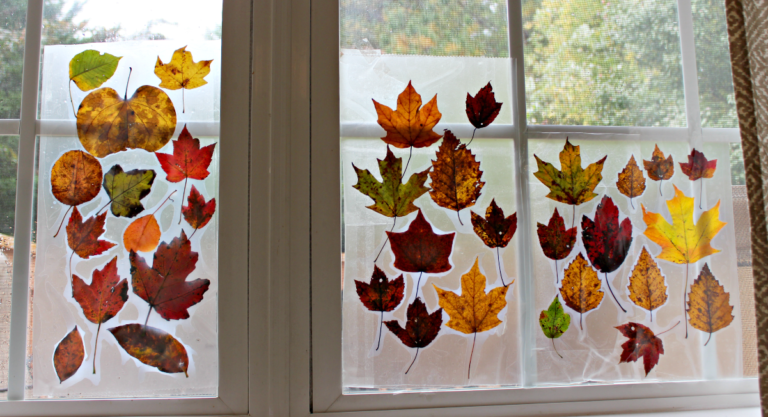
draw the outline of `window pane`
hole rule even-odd
[[[218,226],[215,200],[218,196],[218,121],[220,73],[220,40],[214,40],[221,22],[221,3],[200,2],[199,7],[175,1],[154,5],[123,1],[106,4],[46,3],[46,12],[61,24],[45,27],[40,108],[42,136],[39,141],[37,225],[37,263],[32,287],[33,339],[29,372],[32,398],[102,398],[125,397],[216,396],[218,387],[217,285],[218,281]],[[184,59],[202,66],[193,68],[181,67],[184,77],[162,77]],[[64,360],[59,355],[68,345],[76,353],[74,362]],[[70,69],[81,76],[70,82]],[[107,294],[107,301],[98,302],[98,295]]]
[[[0,270],[0,399],[5,399],[7,395],[8,381],[8,362],[12,279],[14,244],[14,229],[15,207],[18,136],[0,136]]]
[[[20,111],[22,73],[24,50],[24,33],[26,21],[27,0],[0,0],[0,60],[3,64],[0,68],[0,119],[18,119]]]
[[[528,124],[615,126],[686,126],[677,10],[675,0],[654,0],[650,1],[622,0],[609,2],[594,0],[561,1],[549,0],[525,0],[524,4],[525,62]]]

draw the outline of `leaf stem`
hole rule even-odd
[[[660,180],[659,190],[660,196],[664,197],[663,196],[662,190],[663,184],[663,180],[664,179]]]
[[[608,287],[611,293],[611,294],[619,307],[620,307],[623,312],[625,313],[627,312],[620,303],[616,296],[615,295],[610,284],[607,273],[605,273],[605,280]]]
[[[420,281],[422,277],[423,272],[420,272],[420,274],[417,282],[416,289],[416,298],[415,296],[414,301],[418,298],[418,292],[420,284]]]
[[[477,332],[475,332],[474,335],[473,339],[473,343],[471,351],[468,369],[468,375],[467,377],[469,382],[470,376],[471,366],[474,349],[476,340]]]
[[[171,197],[177,190],[174,190],[173,192],[168,195],[168,196],[161,204],[152,214],[154,216],[159,210]]]
[[[389,238],[389,236],[387,233],[387,237],[381,248],[374,261],[374,263],[377,262],[378,259],[383,251],[383,250],[387,243]],[[396,224],[397,216],[394,217],[393,225],[390,231],[390,234],[394,229]]]
[[[183,113],[185,113],[185,92],[186,88],[182,88],[182,95],[183,109]]]
[[[660,335],[670,331],[676,327],[676,326],[680,324],[680,321],[677,322],[677,323],[670,328],[662,332],[655,335],[656,337],[660,336]]]
[[[66,211],[58,228],[56,234],[52,237],[56,238],[61,230],[61,228],[67,215],[72,208],[73,206],[69,206],[68,210]]]
[[[572,228],[575,227],[576,227],[575,222],[575,215],[576,205],[573,205],[572,223]]]
[[[553,347],[555,351],[562,360],[563,358],[563,356],[557,351],[556,346],[554,342],[555,338],[551,338],[553,346]]]
[[[183,201],[186,191],[188,177],[185,176],[184,186],[182,196],[181,195],[182,204],[183,206]],[[180,217],[178,225],[179,224],[180,224],[182,220],[182,213],[180,210]]]
[[[151,312],[153,308],[150,305],[150,308],[146,317],[145,321],[144,326],[147,326],[148,320],[150,316]]]
[[[583,332],[583,314],[584,313],[580,312],[580,328]]]
[[[127,101],[127,93],[130,79],[132,72],[132,67],[129,67],[129,73],[128,78],[126,84],[125,92],[124,97],[124,101]]]
[[[468,147],[472,142],[474,138],[475,133],[477,129],[478,128],[474,128],[473,133],[471,139],[467,144],[466,146],[468,149]]]
[[[498,246],[497,249],[497,257],[499,269],[499,276],[501,279],[502,283],[504,287],[507,287],[507,284],[505,284],[503,277],[501,265],[500,260],[500,250]]]
[[[192,240],[191,239],[194,235],[198,229],[199,228],[195,228],[191,235],[190,235],[188,239]]]
[[[701,186],[700,187],[700,201],[699,208],[701,211],[702,207],[703,193],[703,178],[701,178],[700,181]]]
[[[555,259],[556,278],[556,283],[559,284],[559,272],[557,263],[558,261],[559,260]]]
[[[69,259],[70,280],[70,281],[72,288],[73,293],[74,293],[73,282],[72,260],[74,253],[74,251],[73,251]]]
[[[709,334],[709,336],[706,342],[705,342],[704,346],[708,346],[707,345],[711,339],[712,333],[711,331]]]
[[[383,322],[383,311],[381,311],[380,324],[379,335],[376,349],[377,351],[379,350],[382,332]]]
[[[633,202],[633,198],[630,198],[630,202],[633,210],[635,209]]]
[[[409,149],[409,157],[406,164],[405,169],[403,169],[400,181],[401,184],[404,178],[411,159],[412,157],[412,153],[413,147],[412,145]],[[399,188],[399,183],[398,186]]]
[[[74,107],[73,97],[72,96],[72,92],[71,87],[72,81],[70,78],[69,87],[69,94],[72,107],[75,118],[78,116]]]
[[[686,263],[685,284],[684,289],[683,306],[685,317],[685,327],[686,333],[685,337],[687,340],[688,336],[688,312],[686,308],[687,290],[688,283],[689,265],[691,264]]]
[[[97,211],[96,215],[99,215],[101,212],[103,210],[109,206],[114,200],[115,199],[110,199],[106,204]]]
[[[93,357],[93,374],[96,374],[96,356],[98,344],[98,338],[100,330],[101,323],[99,323],[97,329],[95,344]]]
[[[416,353],[412,362],[409,367],[406,371],[405,374],[407,375],[413,365],[414,364],[419,352],[419,348],[416,348]]]

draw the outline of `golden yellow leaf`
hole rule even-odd
[[[633,155],[632,155],[626,166],[619,174],[616,184],[620,192],[629,198],[633,208],[632,198],[642,195],[646,187],[646,180],[638,166]]]
[[[629,284],[628,288],[630,293],[629,298],[638,306],[649,311],[652,319],[653,310],[657,309],[667,301],[667,285],[659,267],[645,247],[643,247],[642,251],[629,279]]]
[[[711,209],[701,214],[697,223],[693,221],[694,203],[694,198],[687,197],[675,186],[675,197],[666,203],[672,219],[672,225],[660,214],[647,211],[642,204],[643,218],[647,226],[644,235],[661,246],[662,251],[656,258],[680,264],[690,264],[719,251],[711,246],[710,242],[727,223],[719,221],[719,211],[720,201]]]
[[[374,100],[373,101],[378,117],[378,124],[387,131],[387,135],[381,139],[388,144],[398,148],[404,148],[413,147],[418,148],[427,147],[438,141],[442,136],[431,130],[438,123],[442,116],[437,107],[436,94],[423,108],[421,97],[410,83],[398,97],[397,106],[394,112],[390,107],[381,104]]]
[[[152,152],[159,150],[171,139],[176,127],[176,111],[168,95],[158,88],[150,86],[141,86],[130,99],[122,98],[113,88],[101,88],[90,93],[82,102],[77,113],[77,132],[82,145],[88,152],[97,157],[102,157],[128,149],[142,149]]]
[[[73,150],[65,153],[55,162],[51,172],[51,183],[53,196],[65,205],[74,206],[90,201],[100,193],[103,174],[101,166],[97,159],[83,151]]]
[[[580,327],[583,331],[583,313],[590,311],[598,307],[603,299],[604,293],[601,289],[601,283],[595,270],[589,264],[580,252],[565,271],[560,290],[560,292],[566,305],[575,311],[580,313]]]
[[[202,60],[195,63],[191,52],[185,50],[186,46],[177,50],[173,53],[171,61],[167,64],[163,63],[158,55],[155,67],[154,72],[161,80],[160,87],[172,90],[197,88],[207,84],[204,79],[210,72],[211,64],[213,60]]]
[[[724,291],[724,287],[719,283],[710,270],[707,264],[705,264],[698,278],[694,280],[689,295],[688,307],[689,321],[693,327],[702,331],[710,333],[705,346],[709,342],[712,333],[727,327],[734,320],[733,311],[733,307],[729,303],[730,294]]]

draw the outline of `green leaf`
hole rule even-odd
[[[366,207],[388,217],[402,217],[419,209],[412,203],[431,188],[424,186],[428,175],[429,169],[421,172],[412,174],[406,184],[401,183],[403,175],[402,166],[402,158],[396,158],[387,145],[387,154],[384,160],[378,160],[379,168],[382,178],[381,183],[367,170],[361,170],[352,164],[358,177],[358,183],[352,186],[374,200],[374,204]]]
[[[545,336],[551,339],[558,338],[564,334],[568,330],[570,323],[570,315],[566,314],[563,309],[558,297],[556,295],[548,309],[541,312],[539,322]]]
[[[118,217],[133,217],[143,211],[144,207],[140,200],[148,195],[156,175],[155,170],[148,170],[134,169],[125,173],[120,165],[114,165],[104,176],[103,183],[103,187],[110,197],[111,209],[112,214]]]
[[[101,54],[95,50],[86,50],[73,57],[69,65],[69,75],[70,81],[74,81],[80,90],[84,91],[88,91],[99,87],[114,75],[119,62],[122,57],[117,57],[107,53]]]

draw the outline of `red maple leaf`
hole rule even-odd
[[[517,217],[515,213],[505,218],[503,210],[495,203],[494,198],[486,211],[485,218],[471,211],[471,219],[475,234],[490,248],[501,248],[506,247],[511,240],[515,233],[517,228]]]
[[[610,197],[604,196],[601,202],[597,207],[594,221],[585,215],[582,219],[582,240],[587,252],[590,262],[601,272],[608,273],[616,270],[622,264],[626,257],[632,241],[632,226],[630,218],[625,218],[619,225],[619,210]]]
[[[186,221],[196,230],[204,227],[211,220],[216,208],[216,203],[215,198],[213,198],[207,202],[206,201],[193,184],[188,199],[188,206],[182,206],[182,213]]]
[[[573,227],[566,230],[563,217],[559,215],[558,211],[556,208],[547,225],[537,223],[537,233],[543,251],[546,257],[556,261],[566,258],[572,251],[576,241],[577,228]]]
[[[712,178],[716,169],[717,160],[708,160],[703,153],[693,149],[690,155],[688,155],[688,163],[680,163],[680,166],[683,173],[688,176],[691,181],[694,181],[703,178]]]
[[[494,93],[490,81],[486,86],[480,89],[474,98],[467,92],[466,105],[466,113],[471,124],[477,129],[486,127],[492,123],[498,115],[503,103],[496,102]]]
[[[619,363],[627,362],[636,362],[641,356],[643,359],[644,369],[647,375],[658,363],[660,355],[664,353],[662,341],[647,327],[641,324],[633,322],[616,327],[628,340],[621,345],[623,349]]]
[[[439,235],[433,232],[432,227],[419,210],[415,219],[409,226],[408,230],[402,233],[392,232],[387,232],[395,258],[394,266],[398,269],[405,272],[418,272],[437,273],[449,271],[452,267],[449,260],[452,250],[455,233]]]
[[[428,314],[425,304],[417,297],[412,304],[408,305],[405,328],[402,328],[397,320],[383,322],[387,327],[405,346],[417,349],[416,354],[406,373],[406,375],[418,356],[418,349],[426,347],[435,339],[439,332],[442,322],[442,308],[438,308],[433,314]]]
[[[131,250],[130,257],[133,292],[149,303],[150,309],[146,319],[154,308],[165,320],[176,320],[189,318],[188,308],[201,301],[210,284],[209,279],[198,279],[191,281],[186,281],[187,276],[194,270],[198,259],[198,253],[191,250],[191,244],[183,230],[180,237],[172,239],[171,243],[162,242],[155,253],[152,268],[148,266],[145,260],[135,252]]]
[[[91,256],[99,255],[117,245],[99,238],[105,231],[104,227],[107,213],[105,212],[100,215],[90,217],[84,222],[78,209],[75,206],[69,221],[66,227],[68,244],[69,246],[80,258],[87,259]]]
[[[185,125],[177,140],[173,140],[173,155],[168,154],[156,153],[155,154],[163,170],[167,173],[166,180],[175,183],[188,178],[199,180],[205,179],[209,174],[208,168],[211,162],[215,144],[208,145],[201,149],[199,139],[193,138]]]
[[[361,301],[368,310],[381,312],[392,311],[399,305],[403,298],[404,294],[404,279],[402,275],[392,280],[388,280],[385,274],[378,266],[374,265],[374,270],[369,284],[362,281],[355,280],[356,290]]]

